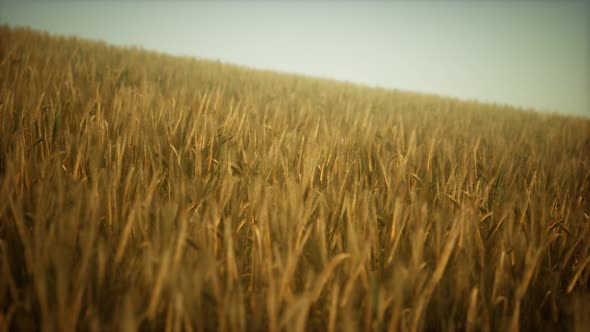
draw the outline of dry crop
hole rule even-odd
[[[514,108],[362,86],[161,54],[3,26],[0,30],[0,330],[21,331],[147,331],[324,330],[328,331],[465,330],[471,331],[538,330],[588,330],[590,317],[590,120],[533,112]]]

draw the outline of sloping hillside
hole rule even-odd
[[[91,331],[171,330],[175,331],[280,330],[374,331],[419,330],[583,330],[590,327],[590,121],[438,97],[387,90],[177,57],[3,26],[0,30],[0,330]]]

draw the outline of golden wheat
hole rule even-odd
[[[581,330],[589,328],[590,274],[590,120],[540,113],[499,106],[361,86],[159,54],[3,26],[0,33],[0,330],[87,331],[123,330],[209,331],[278,330],[378,331],[417,330]]]

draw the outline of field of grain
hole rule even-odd
[[[0,331],[382,331],[465,330],[469,331],[552,330],[588,331],[590,324],[590,120],[404,92],[369,88],[347,83],[256,70],[209,61],[177,57],[4,26],[0,28]]]

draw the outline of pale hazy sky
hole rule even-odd
[[[0,0],[0,22],[20,26],[24,25],[58,34],[76,35],[120,45],[136,45],[173,54],[191,55],[250,66],[333,78],[387,87],[538,108],[543,110],[590,115],[590,1],[525,2],[521,1],[484,2],[478,1],[403,2],[395,1],[386,2],[336,1],[317,3],[311,1],[211,2],[123,0],[115,1],[20,1]]]

